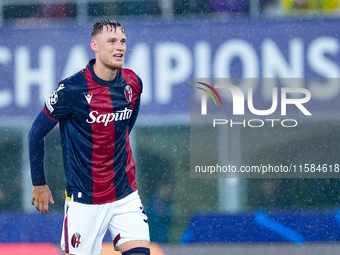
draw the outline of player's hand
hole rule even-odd
[[[48,213],[49,205],[49,203],[55,204],[50,190],[48,186],[46,185],[42,185],[44,186],[33,186],[31,202],[32,205],[42,214]]]

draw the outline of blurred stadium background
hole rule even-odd
[[[230,254],[338,254],[340,237],[340,213],[339,209],[340,183],[338,178],[288,179],[192,179],[189,172],[190,144],[190,79],[194,77],[206,78],[219,77],[286,77],[303,78],[315,77],[340,78],[340,45],[339,0],[94,0],[0,0],[0,169],[0,254],[60,254],[59,248],[65,185],[58,128],[46,137],[46,176],[55,200],[49,215],[40,216],[30,204],[31,189],[27,145],[27,134],[34,117],[40,111],[45,97],[49,95],[61,79],[83,68],[93,56],[90,47],[90,33],[93,23],[99,19],[108,18],[120,21],[126,29],[128,41],[126,64],[140,75],[144,83],[144,90],[141,112],[132,136],[133,148],[137,165],[139,191],[150,219],[151,241],[155,244],[153,254],[201,254],[205,253]],[[303,123],[294,130],[264,128],[251,133],[248,128],[233,129],[229,135],[233,149],[227,157],[236,165],[260,164],[264,161],[274,164],[295,163],[335,164],[339,163],[340,140],[339,103],[340,85],[336,83],[318,87],[308,87],[317,98],[312,110],[319,113],[316,121]],[[208,158],[217,152],[209,133],[200,136]],[[107,235],[104,242],[111,242]],[[266,89],[259,86],[258,91]]]

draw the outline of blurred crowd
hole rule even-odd
[[[239,16],[243,17],[252,16],[303,16],[320,15],[335,16],[339,14],[339,4],[340,0],[127,0],[118,0],[106,1],[102,0],[92,1],[76,1],[67,0],[58,2],[48,1],[9,1],[2,5],[2,18],[4,22],[10,22],[14,20],[25,18],[63,18],[76,19],[80,14],[79,9],[84,12],[86,17],[93,17],[119,15],[127,16],[134,15],[152,16],[157,15],[169,18],[185,14],[189,15],[204,14],[216,17],[232,17]]]

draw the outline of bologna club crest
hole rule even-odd
[[[75,233],[75,235],[74,233],[71,239],[71,244],[74,248],[78,248],[81,242],[81,235],[79,233]]]
[[[126,85],[124,89],[124,91],[125,97],[128,102],[131,102],[132,98],[132,88],[128,85]]]

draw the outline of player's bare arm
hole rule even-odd
[[[31,202],[35,207],[41,214],[45,214],[48,213],[49,209],[49,203],[54,204],[54,202],[53,197],[49,188],[47,185],[44,185],[40,186],[33,186]]]

